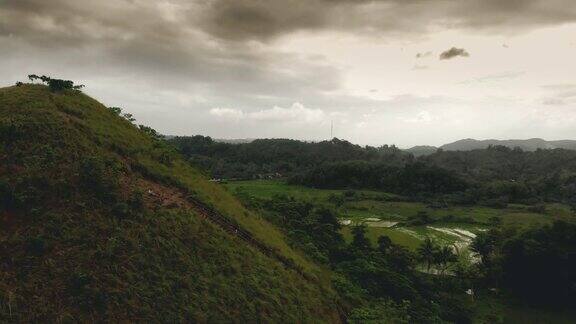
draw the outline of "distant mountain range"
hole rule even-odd
[[[436,152],[436,150],[441,149],[447,151],[466,151],[478,149],[484,149],[492,145],[498,145],[513,148],[517,147],[525,151],[534,151],[538,149],[552,149],[559,148],[563,149],[576,150],[576,140],[564,140],[548,141],[538,138],[521,140],[519,139],[503,140],[498,140],[492,139],[486,140],[464,139],[438,147],[430,146],[415,146],[404,151],[412,153],[416,156],[427,155]]]
[[[505,146],[510,148],[514,148],[518,147],[524,151],[534,151],[538,149],[561,149],[576,150],[576,140],[560,140],[548,141],[540,138],[522,139],[496,140],[497,139],[479,140],[468,138],[443,145],[439,147],[426,145],[420,145],[412,147],[408,149],[403,149],[403,151],[411,153],[415,156],[420,156],[433,154],[439,149],[447,151],[468,151],[478,149],[484,149],[490,146]],[[244,144],[251,143],[257,139],[253,138],[220,139],[215,138],[214,141],[217,142],[231,144]],[[168,135],[164,138],[169,139],[176,137]],[[314,143],[313,140],[308,143]]]
[[[214,139],[215,142],[217,142],[231,144],[244,144],[253,142],[256,139],[250,138],[243,138],[245,139],[240,138],[238,139]]]

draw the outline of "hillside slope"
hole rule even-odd
[[[86,95],[72,92],[53,93],[38,84],[0,89],[0,321],[23,322],[81,321],[230,322],[335,322],[339,321],[337,298],[327,283],[321,282],[322,270],[288,247],[279,231],[245,208],[221,187],[208,181],[169,148]],[[213,220],[217,214],[229,227]]]

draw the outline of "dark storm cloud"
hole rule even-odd
[[[458,28],[499,28],[503,30],[527,28],[538,25],[559,23],[576,20],[576,9],[571,0],[360,0],[169,0],[163,1],[141,0],[88,1],[66,0],[4,0],[0,5],[0,41],[6,43],[8,38],[43,49],[86,49],[102,55],[102,61],[119,63],[154,72],[181,74],[186,77],[209,81],[226,79],[248,79],[252,77],[266,82],[287,77],[290,83],[299,77],[285,70],[290,64],[303,65],[314,69],[312,62],[294,57],[258,45],[240,41],[248,40],[271,41],[277,37],[301,30],[336,30],[375,36],[386,34],[425,32],[435,24]],[[338,71],[319,64],[317,76],[337,77]],[[321,87],[335,87],[337,81],[319,81]],[[300,80],[308,80],[308,74]]]
[[[471,55],[465,50],[466,49],[453,47],[441,53],[439,57],[440,60],[447,60],[452,59],[456,57],[468,57]]]
[[[119,39],[148,33],[165,38],[182,37],[188,29],[203,31],[218,38],[228,40],[255,40],[266,41],[301,30],[338,30],[377,36],[383,33],[404,33],[425,32],[435,26],[450,28],[471,28],[475,30],[489,30],[512,31],[544,25],[576,21],[576,7],[571,0],[346,0],[198,0],[194,1],[176,0],[156,1],[148,0],[83,1],[61,0],[4,0],[0,5],[0,32],[25,34],[41,42],[54,38],[58,40],[68,39],[78,41],[86,35],[88,39],[97,38]],[[178,19],[170,19],[167,14],[171,10]],[[32,33],[40,28],[46,37]]]
[[[328,17],[319,6],[321,3],[315,0],[307,1],[297,1],[291,0],[281,1],[273,0],[271,1],[211,1],[206,7],[206,14],[202,27],[211,34],[224,39],[255,39],[264,40],[295,31],[306,29],[319,29],[328,26]],[[326,9],[332,10],[329,4]]]
[[[323,63],[321,59],[308,60],[260,46],[235,42],[217,41],[200,31],[193,21],[199,20],[205,4],[201,2],[179,1],[105,1],[91,2],[64,0],[41,1],[37,0],[8,0],[0,4],[0,47],[5,57],[12,55],[20,58],[42,56],[50,67],[65,75],[70,70],[83,70],[83,75],[104,74],[137,77],[162,88],[181,89],[201,87],[215,92],[225,90],[227,96],[266,96],[270,97],[299,96],[319,91],[329,91],[337,88],[339,79],[338,70]],[[18,53],[17,48],[27,45],[22,53]],[[74,65],[65,63],[76,61]]]
[[[265,41],[300,30],[336,30],[357,32],[375,35],[385,32],[394,33],[402,33],[425,32],[432,26],[508,32],[544,25],[564,23],[576,20],[576,7],[571,0],[390,0],[270,0],[266,1],[256,0],[216,0],[206,2],[206,13],[202,28],[219,38],[239,40],[254,39]]]

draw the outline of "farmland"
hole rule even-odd
[[[289,185],[280,180],[256,180],[252,181],[236,181],[223,184],[227,189],[235,194],[262,199],[269,199],[278,195],[284,195],[299,199],[330,206],[335,209],[343,226],[342,233],[347,240],[351,239],[350,226],[358,224],[367,224],[367,237],[375,244],[381,235],[386,235],[395,243],[414,250],[427,236],[442,244],[453,244],[466,245],[478,233],[495,226],[508,225],[523,227],[541,226],[557,220],[574,221],[574,217],[569,207],[559,204],[548,204],[536,211],[532,206],[513,204],[501,209],[478,206],[431,206],[422,202],[409,201],[403,197],[389,193],[365,190],[334,190],[318,189],[295,185]],[[418,217],[425,217],[428,221],[418,222]]]

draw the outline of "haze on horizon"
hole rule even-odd
[[[464,138],[513,138],[576,139],[576,3],[571,0],[433,0],[196,0],[117,0],[85,1],[63,0],[0,0],[0,84],[10,85],[32,73],[75,80],[86,85],[86,92],[110,106],[119,106],[134,114],[138,121],[166,134],[181,135],[203,134],[218,138],[250,138],[279,137],[312,140],[328,139],[332,120],[337,137],[356,143],[373,145],[394,144],[403,147],[418,145],[440,145]]]

